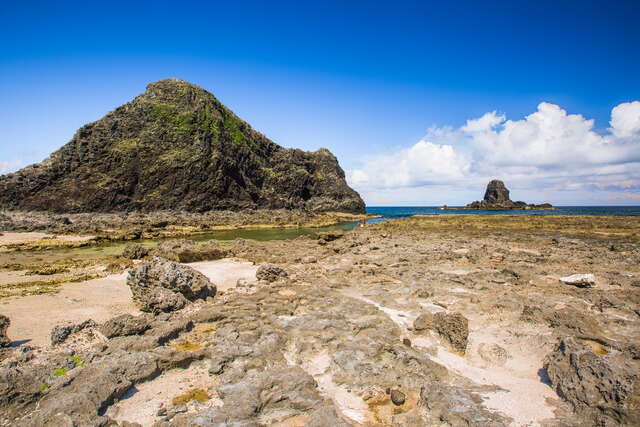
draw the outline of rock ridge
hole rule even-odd
[[[0,205],[9,210],[46,211],[67,213],[178,210],[198,213],[213,210],[274,209],[297,209],[312,211],[364,212],[364,202],[356,192],[347,185],[344,172],[333,154],[325,148],[310,152],[279,146],[239,118],[210,93],[198,86],[182,80],[172,78],[150,83],[145,92],[96,121],[80,128],[69,142],[41,162],[0,177]]]

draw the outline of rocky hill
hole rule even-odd
[[[42,162],[24,168],[17,172],[0,177],[0,205],[9,210],[69,212],[95,212],[181,210],[195,212],[223,209],[300,209],[317,212],[322,211],[364,212],[364,203],[358,194],[346,184],[344,173],[334,156],[326,148],[311,152],[283,148],[252,128],[217,100],[212,94],[193,84],[177,79],[165,79],[148,85],[146,92],[97,121],[84,126],[77,131],[72,140]]]
[[[536,209],[553,209],[553,205],[546,203],[537,205],[535,204],[528,204],[522,201],[512,201],[510,198],[510,193],[502,180],[493,180],[488,183],[483,200],[481,201],[475,201],[465,206],[465,209],[494,210],[517,210],[521,209],[525,210]]]

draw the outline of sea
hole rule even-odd
[[[461,208],[450,207],[446,210],[442,210],[441,207],[431,206],[423,206],[381,207],[370,206],[366,208],[368,213],[379,216],[366,222],[371,223],[376,223],[396,219],[409,217],[415,215],[467,214],[476,215],[572,215],[595,216],[640,216],[640,206],[557,206],[551,210],[509,210],[505,211],[485,210],[469,210]]]

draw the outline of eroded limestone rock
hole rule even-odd
[[[633,362],[617,351],[606,354],[596,354],[592,348],[582,344],[572,337],[564,337],[547,357],[545,361],[545,370],[555,390],[560,397],[571,404],[578,414],[588,414],[597,418],[597,425],[640,425],[640,390],[638,390],[640,371],[637,365],[633,366]]]
[[[214,296],[216,292],[216,286],[210,282],[206,276],[190,267],[161,258],[156,257],[151,260],[130,271],[127,280],[127,284],[131,289],[134,301],[141,310],[153,312],[172,311],[184,307],[188,301],[193,301],[197,299],[204,299]]]

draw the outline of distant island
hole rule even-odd
[[[528,204],[522,201],[512,201],[509,196],[510,192],[506,187],[503,181],[499,180],[493,180],[488,183],[483,200],[481,201],[475,201],[465,206],[464,209],[489,210],[525,210],[548,209],[554,209],[552,205],[548,203],[538,204]]]

